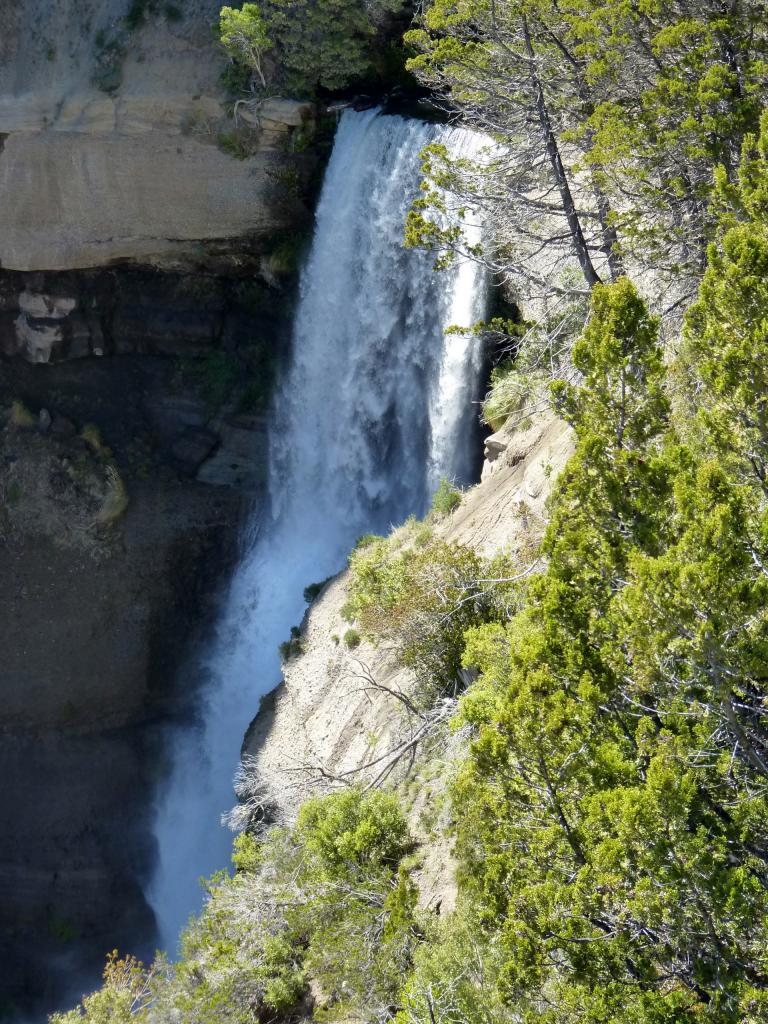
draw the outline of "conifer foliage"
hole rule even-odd
[[[558,1022],[760,1021],[768,1015],[768,830],[766,823],[768,656],[768,541],[763,428],[768,302],[765,286],[766,212],[761,200],[768,178],[766,124],[761,138],[747,137],[739,185],[722,189],[724,234],[712,247],[699,301],[688,314],[683,355],[695,391],[694,412],[671,418],[655,325],[627,280],[594,289],[591,320],[573,354],[582,375],[579,386],[554,385],[554,401],[575,428],[578,446],[553,495],[551,522],[543,544],[548,569],[530,589],[526,608],[505,625],[480,626],[468,632],[464,663],[480,667],[481,680],[464,699],[462,717],[475,729],[474,749],[455,790],[464,895],[495,966],[497,998],[509,1007],[509,1020]],[[410,999],[418,1006],[418,975]]]
[[[233,60],[252,73],[257,91],[311,97],[320,89],[337,90],[366,75],[371,69],[377,21],[401,8],[400,0],[379,0],[366,4],[353,0],[259,0],[259,3],[244,3],[241,8],[224,7],[221,11],[219,30],[222,44]]]
[[[490,223],[500,226],[499,239],[488,243],[488,259],[500,273],[514,270],[535,280],[545,263],[550,278],[565,237],[587,285],[622,276],[627,255],[652,264],[658,273],[699,277],[713,225],[709,209],[713,168],[722,165],[725,177],[733,178],[744,136],[755,130],[766,95],[767,22],[762,4],[741,0],[725,5],[718,0],[628,3],[624,0],[430,0],[407,40],[417,53],[409,64],[416,75],[470,122],[502,146],[484,168],[453,167],[454,186],[469,204],[487,209]],[[434,217],[417,210],[421,220],[412,220],[412,234],[434,244]],[[451,173],[432,158],[437,179]]]

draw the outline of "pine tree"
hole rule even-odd
[[[502,961],[495,973],[498,994],[526,1022],[757,1021],[766,1008],[768,915],[768,836],[760,768],[766,592],[743,541],[751,516],[749,494],[706,454],[687,449],[671,430],[656,326],[628,281],[594,289],[592,318],[573,355],[583,377],[579,386],[555,385],[554,398],[577,432],[577,447],[553,494],[552,516],[543,547],[548,569],[529,589],[528,606],[508,624],[479,627],[468,633],[465,661],[480,667],[481,681],[465,699],[462,717],[476,729],[473,751],[456,788],[463,893],[481,922],[489,949],[502,946]]]
[[[742,476],[756,481],[764,496],[768,498],[768,115],[764,116],[760,137],[749,136],[745,142],[743,159],[737,180],[731,184],[722,169],[718,175],[717,200],[722,226],[727,228],[720,241],[710,246],[708,266],[701,285],[699,299],[688,313],[684,337],[684,358],[689,364],[701,409],[699,418],[710,446]]]
[[[406,37],[418,53],[409,66],[467,120],[499,141],[505,149],[488,169],[489,183],[478,191],[477,176],[467,176],[466,196],[484,195],[508,252],[500,244],[495,263],[535,277],[537,264],[567,236],[587,285],[622,275],[626,254],[670,276],[699,277],[714,224],[709,211],[714,166],[723,165],[726,176],[733,177],[744,135],[754,130],[766,96],[768,36],[761,6],[741,1],[723,7],[719,0],[689,0],[673,5],[657,0],[639,5],[620,0],[567,0],[566,4],[549,0],[431,0],[419,27]]]

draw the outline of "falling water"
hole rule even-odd
[[[481,270],[468,261],[436,274],[429,254],[407,251],[402,244],[404,216],[418,189],[421,148],[439,139],[456,155],[475,155],[482,144],[472,133],[394,116],[348,111],[342,116],[318,207],[312,249],[301,277],[300,298],[294,329],[292,363],[276,393],[270,427],[270,516],[259,522],[249,550],[236,571],[208,665],[210,675],[203,727],[196,737],[187,732],[176,742],[174,774],[155,823],[160,857],[151,893],[164,945],[173,950],[181,926],[200,903],[199,878],[227,865],[231,837],[218,821],[232,801],[232,777],[244,733],[261,696],[274,687],[281,676],[277,647],[304,614],[303,587],[340,570],[357,537],[367,531],[384,531],[413,513],[422,515],[441,476],[468,483],[474,462],[472,425],[482,356],[473,337],[444,331],[450,324],[469,325],[484,315],[485,284]]]

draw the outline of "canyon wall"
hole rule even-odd
[[[214,39],[219,2],[192,0],[182,5],[138,0],[31,0],[0,5],[0,580],[1,701],[0,706],[0,897],[0,1014],[41,1014],[76,997],[97,979],[106,951],[113,948],[150,954],[156,940],[153,917],[142,891],[155,857],[150,827],[154,792],[164,773],[164,729],[195,714],[194,647],[203,640],[237,552],[240,522],[263,497],[266,445],[264,406],[288,336],[295,265],[311,218],[312,196],[321,166],[311,105],[277,98],[234,122],[232,97],[221,77],[228,66]]]
[[[31,0],[0,7],[0,267],[21,270],[58,270],[110,265],[125,260],[155,265],[196,267],[221,257],[239,265],[245,255],[258,255],[305,214],[297,185],[312,153],[291,151],[291,135],[308,122],[312,110],[305,104],[282,100],[268,101],[261,113],[258,140],[248,139],[245,159],[234,159],[230,151],[237,137],[231,102],[220,79],[227,66],[214,39],[219,2],[196,0],[183,4],[88,0],[75,4],[62,0]]]

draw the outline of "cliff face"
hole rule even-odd
[[[399,691],[407,695],[416,684],[409,671],[398,666],[388,651],[375,648],[365,641],[350,652],[341,638],[349,627],[341,613],[348,596],[348,571],[341,572],[325,589],[309,609],[303,625],[303,653],[284,664],[284,680],[263,702],[246,738],[244,752],[255,779],[264,787],[264,799],[278,817],[292,819],[303,799],[330,785],[330,779],[356,778],[365,784],[375,778],[387,763],[388,753],[412,738],[419,724],[403,715],[401,702],[390,693]],[[487,446],[482,482],[465,494],[459,507],[435,527],[436,536],[472,547],[488,557],[502,550],[512,554],[540,538],[546,521],[545,506],[551,485],[572,451],[571,428],[548,412],[537,417],[527,429],[515,432],[502,429]],[[416,748],[414,760],[404,756],[392,778],[403,788],[414,834],[421,838],[424,864],[420,885],[421,897],[427,904],[449,906],[454,890],[450,853],[438,841],[429,818],[440,805],[439,796],[461,744],[460,737],[435,753],[428,744]]]
[[[295,255],[311,219],[311,192],[320,161],[312,144],[314,110],[290,99],[269,101],[245,130],[220,79],[226,64],[213,38],[220,2],[197,0],[178,4],[149,0],[30,0],[0,4],[0,580],[0,647],[3,651],[0,739],[0,1017],[9,1008],[37,1014],[62,1005],[96,982],[107,949],[151,953],[155,941],[153,916],[142,892],[153,863],[152,800],[164,767],[162,731],[168,722],[194,713],[196,681],[190,649],[202,640],[236,552],[240,521],[263,494],[266,442],[263,404],[286,338]]]
[[[75,5],[65,0],[31,0],[0,7],[0,267],[18,270],[57,270],[110,265],[125,260],[169,266],[198,265],[226,255],[236,262],[246,253],[258,255],[306,214],[296,185],[313,159],[310,152],[291,152],[291,137],[312,114],[304,104],[274,100],[262,112],[259,139],[248,139],[246,159],[234,159],[223,147],[232,142],[234,123],[219,79],[226,65],[212,38],[220,4],[214,0],[193,0],[180,6],[129,0],[85,0]]]
[[[5,411],[0,431],[0,645],[3,655],[0,721],[0,947],[3,1002],[32,1013],[53,1008],[96,981],[105,951],[114,947],[150,952],[154,944],[154,921],[142,891],[152,866],[151,797],[163,768],[158,729],[164,721],[187,713],[195,699],[195,674],[179,671],[185,654],[203,635],[214,612],[219,580],[232,564],[243,500],[241,491],[185,480],[157,455],[147,475],[129,461],[118,433],[108,456],[109,418],[104,418],[102,435],[49,405],[38,412]],[[58,367],[26,367],[36,373]],[[98,418],[98,408],[90,407],[89,419]]]
[[[73,319],[51,362],[31,364],[18,356],[0,363],[0,639],[3,655],[0,729],[0,955],[3,963],[1,999],[30,1013],[62,1006],[97,981],[106,950],[117,948],[150,954],[155,944],[153,916],[142,892],[153,866],[152,801],[164,768],[164,725],[193,713],[197,687],[193,652],[216,613],[217,599],[236,557],[240,522],[262,495],[267,436],[262,412],[242,409],[243,385],[230,379],[252,346],[265,359],[279,355],[284,330],[274,310],[256,311],[231,293],[237,281],[126,271],[37,276],[47,295],[72,295],[88,310],[88,286],[110,301],[111,315],[93,318],[105,355],[72,358],[89,321]],[[264,391],[270,383],[252,366],[249,379]]]

